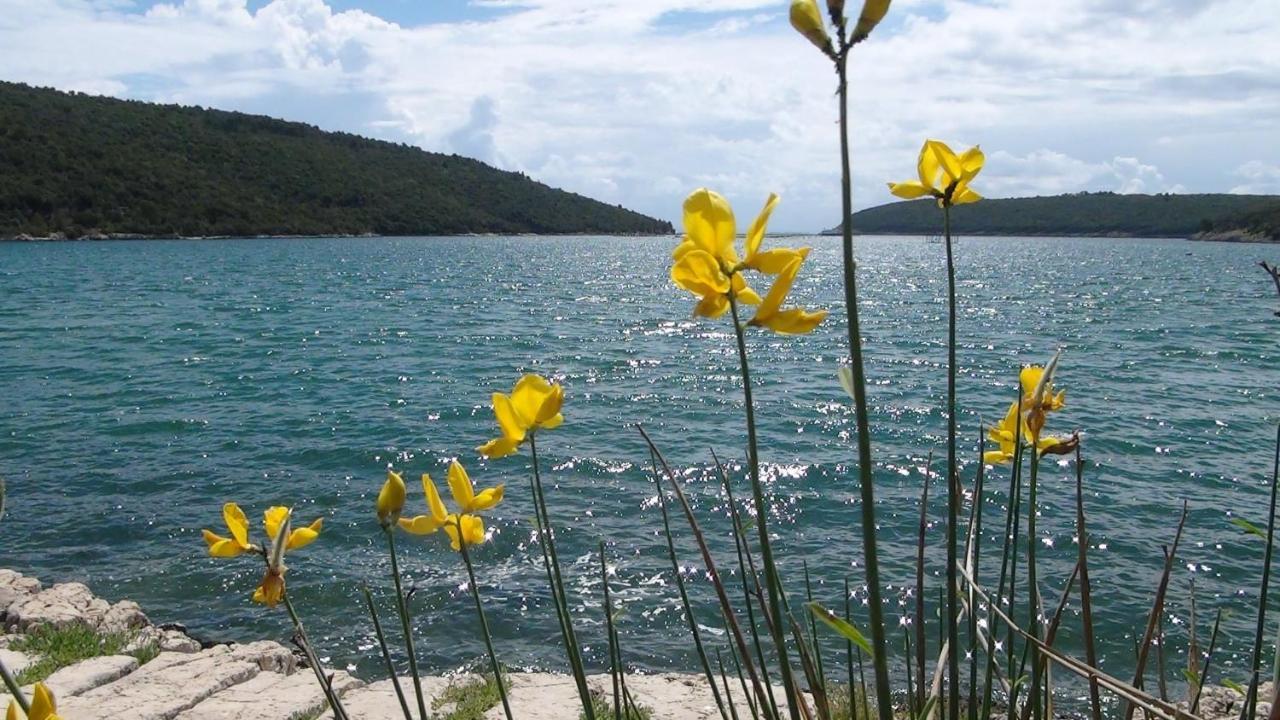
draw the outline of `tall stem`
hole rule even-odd
[[[1034,435],[1028,449],[1032,452],[1029,486],[1027,538],[1028,622],[1033,642],[1030,648],[1032,669],[1028,694],[1028,702],[1032,704],[1034,720],[1041,720],[1042,715],[1041,711],[1040,690],[1042,659],[1039,645],[1034,642],[1040,639],[1039,593],[1037,579],[1036,548],[1039,541],[1036,528],[1038,509],[1037,505],[1038,471],[1041,462]]]
[[[860,334],[856,286],[856,262],[854,258],[851,221],[852,205],[851,172],[848,127],[847,47],[844,38],[844,28],[840,26],[841,51],[836,62],[838,79],[839,115],[842,173],[842,232],[844,289],[853,380],[860,482],[864,560],[867,584],[869,620],[874,654],[872,658],[876,682],[877,711],[881,720],[894,720],[887,660],[887,643],[885,634],[878,562],[869,417],[866,401],[866,385]]]
[[[959,720],[959,671],[957,553],[957,529],[959,510],[959,484],[956,454],[957,440],[956,395],[956,329],[957,315],[954,265],[950,217],[950,205],[947,201],[943,207],[948,289],[948,359],[947,386],[948,476],[947,575],[947,635],[950,648],[948,667],[948,693],[947,712],[949,720]]]
[[[542,538],[546,552],[544,559],[549,562],[548,574],[552,581],[552,591],[557,603],[557,611],[562,619],[562,632],[566,646],[566,650],[583,707],[585,720],[595,720],[594,708],[586,681],[584,667],[573,627],[559,561],[540,475],[540,469],[536,443],[536,435],[530,435],[529,440],[533,467],[534,499],[542,531]]]
[[[461,516],[456,520],[460,551],[466,567],[478,618],[491,664],[492,670],[507,720],[514,720],[509,704],[500,666],[493,647],[489,627],[480,596],[478,586],[461,526]]]
[[[298,644],[303,651],[308,663],[311,667],[332,710],[336,720],[349,720],[347,713],[331,684],[328,678],[324,675],[322,667],[306,634],[304,627],[291,602],[286,591],[282,596],[282,600],[293,624],[297,635]]]
[[[781,586],[773,556],[767,526],[767,504],[760,478],[758,449],[751,380],[745,342],[745,332],[739,316],[736,298],[731,293],[729,299],[737,342],[741,371],[744,383],[744,398],[748,437],[748,455],[753,497],[757,512],[757,523],[761,556],[769,598],[770,611],[774,620],[771,630],[780,667],[780,671],[792,720],[799,720],[798,698],[783,634],[783,612],[780,594]]]
[[[379,616],[373,601],[371,593],[367,586],[362,586],[362,593],[364,597],[374,625],[375,632],[383,659],[391,680],[395,694],[402,710],[405,720],[412,720],[412,715],[395,669],[389,650]]]
[[[427,720],[428,716],[421,684],[409,615],[408,604],[402,589],[395,539],[394,527],[383,528],[387,538],[392,567],[392,574],[397,602],[397,609],[401,621],[415,693],[418,708],[421,720]]]

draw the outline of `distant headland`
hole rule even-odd
[[[501,234],[672,234],[671,223],[536,182],[523,173],[503,171],[466,157],[427,152],[416,147],[321,130],[310,125],[235,112],[119,100],[0,82],[0,210],[0,239],[109,239],[113,238]]]
[[[986,199],[979,203],[956,206],[952,211],[954,232],[965,235],[1140,237],[1156,237],[1255,242],[1280,241],[1280,195],[1168,194],[1147,195],[1100,192],[1017,198]],[[891,234],[934,235],[940,232],[940,214],[932,202],[923,200],[889,203],[854,213],[852,227],[859,234]],[[839,225],[823,234],[839,234]]]

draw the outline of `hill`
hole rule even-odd
[[[581,233],[638,234],[674,232],[670,223],[544,185],[520,173],[502,171],[475,160],[347,134],[327,132],[305,124],[234,112],[118,100],[0,82],[0,237],[103,234],[162,236],[362,234],[415,235],[470,233]]]
[[[1203,231],[1242,229],[1250,222],[1263,223],[1264,219],[1280,220],[1280,196],[1217,194],[1172,194],[1144,195],[1102,192],[1019,198],[987,199],[978,203],[954,207],[951,221],[956,232],[971,235],[1079,235],[1153,237],[1188,237]],[[853,215],[853,226],[858,233],[934,235],[940,233],[941,217],[934,203],[925,200],[890,203],[860,211]],[[827,232],[838,233],[839,227]]]

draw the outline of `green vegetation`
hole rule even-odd
[[[1243,232],[1261,236],[1274,241],[1280,241],[1280,198],[1273,198],[1271,202],[1262,204],[1250,210],[1231,216],[1220,218],[1212,223],[1212,226],[1204,229],[1215,232]]]
[[[520,173],[502,171],[465,157],[425,152],[415,147],[325,131],[308,125],[240,113],[110,99],[0,82],[0,237],[113,234],[167,236],[364,234],[413,235],[472,233],[672,233],[671,224],[541,184]]]
[[[492,674],[487,674],[480,678],[474,678],[465,682],[453,683],[432,701],[432,710],[437,711],[449,706],[453,707],[447,713],[438,717],[444,720],[481,720],[487,711],[499,704],[500,700],[499,688]]]
[[[987,199],[977,203],[956,206],[951,210],[953,226],[958,233],[968,235],[1085,235],[1151,237],[1188,237],[1200,231],[1233,230],[1252,227],[1267,228],[1273,236],[1280,232],[1280,196],[1216,194],[1173,194],[1143,195],[1102,192],[1040,197]],[[932,201],[921,200],[889,203],[853,214],[853,228],[857,233],[935,235],[939,231],[938,210]],[[827,233],[839,233],[838,227]]]
[[[133,636],[126,633],[100,633],[77,622],[65,628],[40,627],[28,634],[19,636],[11,645],[11,649],[38,657],[37,661],[17,674],[16,680],[20,686],[42,681],[58,670],[84,660],[102,656],[126,654],[134,656],[143,665],[158,655],[158,646],[152,641],[132,650],[126,650]]]
[[[591,698],[594,716],[596,718],[614,720],[650,720],[652,713],[651,709],[645,706],[636,704],[624,704],[620,717],[615,716],[615,709],[612,699],[599,692],[592,691]],[[586,716],[585,712],[579,712],[579,720],[585,720]]]

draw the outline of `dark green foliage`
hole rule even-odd
[[[1267,237],[1272,240],[1280,241],[1280,199],[1274,199],[1269,203],[1260,205],[1251,210],[1232,216],[1221,219],[1215,224],[1215,230],[1242,230]]]
[[[320,130],[308,125],[240,113],[110,99],[0,82],[0,236],[111,233],[163,236],[363,234],[404,235],[473,233],[672,233],[671,224],[544,185],[520,173],[502,171],[465,157],[425,152],[415,147]]]
[[[144,643],[135,649],[125,652],[132,637],[123,633],[100,633],[81,624],[74,624],[65,628],[39,627],[29,634],[20,636],[10,645],[11,649],[39,657],[37,661],[17,674],[16,680],[21,686],[44,680],[57,670],[91,658],[110,655],[130,654],[139,660],[140,665],[148,662],[158,654],[158,648],[155,643]]]
[[[1269,227],[1272,234],[1280,233],[1280,196],[1216,194],[1189,194],[1129,195],[1102,192],[1040,197],[989,199],[973,204],[956,206],[951,210],[953,227],[962,235],[1076,235],[1159,237],[1186,237],[1204,230],[1237,230],[1254,226]],[[893,202],[853,214],[853,228],[856,233],[937,235],[941,226],[941,212],[931,200]]]

